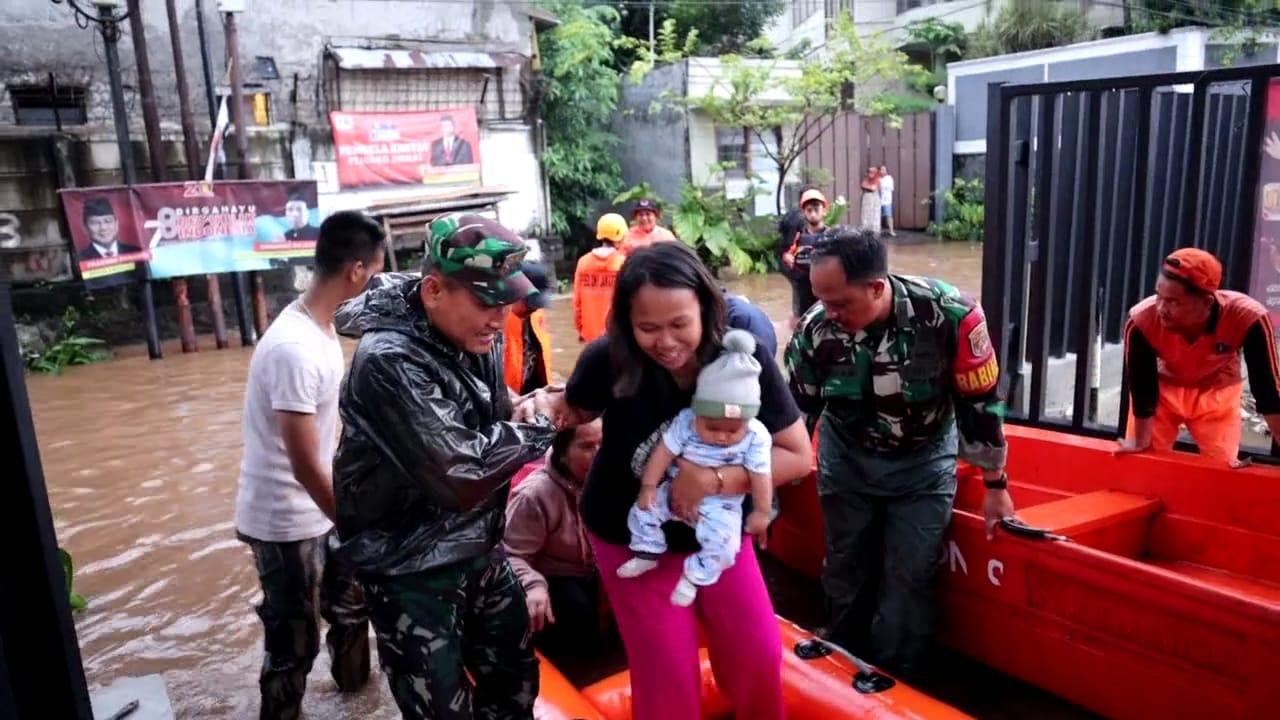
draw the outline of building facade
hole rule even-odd
[[[499,205],[500,220],[520,232],[547,227],[549,211],[540,165],[541,130],[531,88],[536,54],[536,31],[555,22],[531,3],[490,0],[411,2],[396,0],[278,0],[242,3],[236,20],[250,157],[256,177],[318,179],[322,210],[358,206],[436,191],[419,186],[398,186],[358,192],[344,191],[330,182],[334,157],[330,111],[431,111],[474,107],[480,130],[481,185],[511,189]],[[22,0],[0,4],[0,263],[18,282],[68,279],[57,189],[61,184],[106,185],[121,180],[103,38],[94,26],[82,27],[66,1]],[[226,38],[219,0],[175,0],[187,78],[203,153],[210,137],[211,115],[201,59],[202,50],[209,57],[214,98],[229,96]],[[152,78],[172,179],[185,177],[175,68],[164,0],[140,0]],[[140,181],[148,180],[140,95],[130,23],[124,22],[118,44],[125,99]],[[61,161],[34,147],[55,142],[70,147]],[[92,12],[95,4],[81,0],[78,5]],[[206,45],[202,48],[199,27],[203,23]]]

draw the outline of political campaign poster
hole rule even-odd
[[[1267,307],[1274,327],[1280,327],[1280,78],[1274,78],[1269,82],[1263,135],[1259,160],[1260,164],[1257,211],[1255,218],[1255,237],[1250,294]]]
[[[429,112],[331,112],[330,117],[337,158],[338,181],[342,188],[394,185],[479,183],[481,178],[480,157],[480,133],[474,108],[463,107]]]
[[[200,181],[138,185],[128,188],[62,190],[61,194],[80,262],[81,276],[92,288],[109,268],[101,256],[110,246],[111,230],[116,230],[118,254],[107,258],[123,257],[144,265],[147,278],[156,279],[259,270],[312,263],[320,222],[315,181]],[[111,218],[104,220],[106,199],[110,201]]]
[[[71,254],[79,274],[88,289],[101,289],[141,279],[144,265],[151,257],[151,247],[141,240],[141,227],[134,211],[131,191],[126,187],[99,187],[60,191],[72,242]]]

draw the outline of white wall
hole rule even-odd
[[[506,186],[518,191],[499,204],[499,214],[502,224],[522,234],[533,225],[549,227],[549,219],[542,217],[543,183],[531,129],[524,125],[496,126],[492,124],[481,131],[481,161],[482,183],[487,186]]]

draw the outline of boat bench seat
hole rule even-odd
[[[1130,558],[1137,558],[1144,553],[1151,521],[1163,507],[1159,499],[1111,490],[1103,490],[1086,493],[1029,507],[1018,511],[1018,515],[1026,524],[1069,537],[1077,543]]]

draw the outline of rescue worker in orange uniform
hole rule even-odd
[[[574,319],[580,342],[590,342],[604,333],[613,294],[616,277],[626,259],[617,246],[623,241],[629,230],[626,220],[620,214],[608,213],[600,217],[597,224],[597,246],[581,257],[576,266],[573,291]]]
[[[659,242],[673,242],[677,239],[670,231],[657,224],[661,216],[661,212],[655,201],[646,198],[638,200],[632,211],[632,218],[635,222],[628,232],[621,248],[624,255],[629,255],[635,250]]]
[[[504,380],[511,391],[518,395],[524,395],[551,383],[551,357],[552,351],[545,310],[551,299],[551,283],[544,265],[527,262],[522,264],[521,269],[538,292],[514,304],[505,322],[504,334]]]
[[[1246,464],[1237,459],[1242,435],[1241,402],[1243,387],[1240,358],[1242,353],[1258,412],[1264,417],[1273,437],[1280,437],[1280,367],[1271,320],[1264,306],[1246,294],[1220,289],[1223,267],[1208,251],[1184,247],[1166,257],[1153,295],[1132,307],[1125,330],[1125,370],[1132,401],[1130,436],[1121,441],[1116,453],[1171,449],[1183,425],[1187,426],[1202,455],[1239,467]]]

